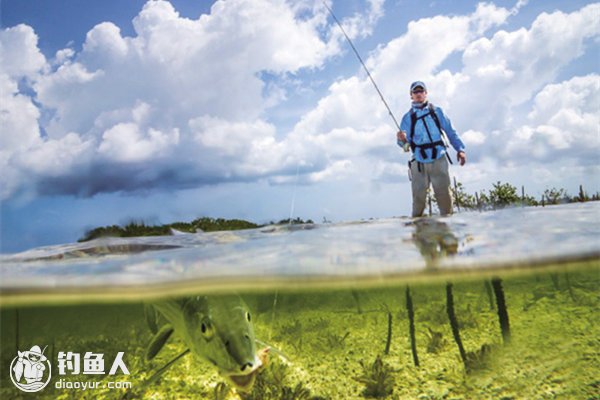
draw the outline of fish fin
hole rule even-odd
[[[187,349],[181,353],[171,360],[156,372],[148,379],[143,383],[147,386],[153,383],[169,368],[176,362],[181,358],[186,355],[190,352],[190,349]]]
[[[291,360],[290,359],[287,355],[277,348],[261,340],[255,338],[255,342],[259,345],[261,346],[268,347],[270,350],[272,352],[283,358],[287,361]]]
[[[153,334],[157,333],[159,329],[158,328],[157,320],[158,316],[156,310],[152,305],[148,304],[144,304],[144,313],[146,321],[147,324]]]
[[[146,353],[146,360],[152,360],[164,346],[167,341],[173,332],[174,331],[173,327],[169,325],[165,325],[157,332],[151,340]]]

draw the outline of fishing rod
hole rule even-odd
[[[350,38],[347,34],[339,21],[333,12],[333,11],[328,5],[325,0],[322,1],[324,5],[337,24],[344,35],[365,71],[371,82],[375,88],[380,98],[387,110],[394,123],[394,124],[398,131],[402,130],[401,129],[394,115],[384,97],[378,86],[373,78],[360,55],[354,45]],[[299,169],[299,164],[296,173],[296,180],[294,188],[294,193],[292,199],[291,209],[289,221],[290,227],[292,223],[292,218],[294,210],[296,193],[296,187],[298,179]],[[406,143],[403,148],[406,153],[409,150]]]
[[[373,78],[361,57],[354,45],[330,7],[329,7],[325,1],[323,1],[324,6],[325,6],[337,24],[347,40],[354,52],[364,69],[380,97],[395,125],[395,126],[399,132],[401,130],[399,125],[397,121],[383,95]]]

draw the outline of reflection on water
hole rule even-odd
[[[37,249],[14,255],[0,257],[0,289],[5,293],[27,290],[56,294],[59,290],[85,295],[104,293],[106,287],[118,292],[119,288],[127,288],[127,292],[156,285],[189,286],[210,290],[216,283],[250,289],[267,284],[266,277],[276,286],[281,284],[322,281],[353,283],[357,280],[429,275],[428,265],[435,261],[437,270],[453,273],[459,270],[483,270],[527,267],[558,261],[597,259],[600,253],[600,201],[542,208],[530,207],[480,213],[464,213],[445,218],[417,220],[414,224],[408,219],[399,218],[361,222],[287,227],[283,226],[232,232],[220,232],[145,238],[108,238],[96,241]],[[118,255],[105,249],[118,249]],[[142,248],[156,250],[138,252]],[[442,253],[453,257],[441,257]]]
[[[434,269],[441,258],[448,256],[457,255],[459,244],[459,239],[451,230],[448,224],[441,220],[430,218],[419,218],[414,221],[415,230],[413,236],[416,246],[426,262],[428,269]]]

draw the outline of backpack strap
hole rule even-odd
[[[425,149],[432,148],[432,158],[436,159],[437,153],[436,146],[441,145],[447,148],[446,142],[443,140],[434,142],[424,120],[424,118],[430,115],[439,131],[442,138],[446,135],[441,126],[440,121],[435,111],[435,107],[430,101],[428,104],[428,113],[417,118],[416,113],[411,107],[410,114],[411,121],[410,132],[410,141],[409,143],[412,151],[415,152],[416,147],[419,147],[422,157],[426,158]],[[430,142],[429,144],[420,145],[416,145],[413,139],[413,135],[416,123],[418,119],[423,119],[423,123],[426,129]],[[453,163],[447,151],[446,152],[446,156],[450,164],[454,164]]]
[[[442,128],[441,125],[440,121],[435,111],[435,108],[433,104],[432,103],[428,103],[429,113],[434,121],[435,124],[439,131],[442,136],[446,134],[445,133]]]
[[[411,122],[410,129],[409,134],[410,132],[410,139],[409,143],[412,151],[414,154],[416,146],[413,139],[414,136],[413,136],[417,119],[416,113],[411,107],[410,114]]]
[[[444,146],[448,149],[448,145],[446,143],[448,140],[447,136],[445,132],[442,128],[434,106],[432,103],[428,104],[429,108],[429,112],[431,115],[439,131],[442,138],[446,137],[446,141],[443,141]],[[450,156],[448,151],[445,152],[446,156],[450,164],[454,164],[453,163]]]

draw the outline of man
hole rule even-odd
[[[410,89],[410,95],[412,102],[411,110],[404,115],[401,121],[401,129],[397,134],[397,143],[407,151],[409,146],[413,153],[413,157],[409,164],[413,201],[412,217],[421,217],[425,211],[427,191],[431,182],[434,192],[441,215],[447,215],[452,213],[453,208],[448,167],[449,158],[443,138],[444,132],[452,146],[457,152],[457,159],[461,166],[466,163],[465,147],[449,120],[440,107],[436,107],[427,102],[427,87],[422,81],[412,82]]]
[[[13,369],[14,374],[15,372],[16,381],[19,382],[23,376],[26,380],[27,384],[29,384],[41,381],[46,367],[43,363],[47,360],[39,346],[35,345],[28,351],[23,351],[25,352],[18,351],[18,360]]]

